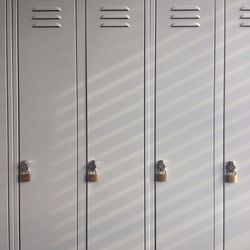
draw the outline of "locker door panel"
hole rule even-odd
[[[143,32],[144,28],[144,11],[143,1],[138,0],[132,1],[121,1],[88,0],[87,5],[87,81],[88,133],[88,161],[95,160],[98,171],[98,182],[88,184],[88,249],[92,250],[143,249],[144,217],[144,36]]]
[[[75,8],[74,1],[64,0],[43,1],[33,0],[19,0],[19,50],[20,130],[20,160],[29,160],[31,169],[31,181],[26,183],[20,183],[20,241],[22,250],[62,250],[77,249],[77,144],[76,96],[75,61],[75,22],[74,12]]]
[[[214,216],[213,209],[213,128],[214,76],[214,6],[213,1],[200,0],[180,1],[170,1],[158,0],[157,5],[156,79],[156,161],[164,160],[166,164],[169,178],[168,182],[157,182],[156,187],[156,245],[157,250],[169,249],[174,250],[209,250],[213,248],[213,220]]]
[[[250,191],[249,187],[250,179],[250,157],[249,153],[250,147],[249,141],[250,137],[250,88],[249,79],[250,49],[249,45],[250,37],[250,20],[247,19],[250,13],[250,1],[240,1],[226,0],[226,57],[225,88],[225,162],[230,161],[235,161],[236,169],[238,176],[238,184],[225,183],[225,250],[244,250],[249,249],[250,241],[249,237],[250,233],[250,207],[249,203],[250,197]]]

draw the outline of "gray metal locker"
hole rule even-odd
[[[18,8],[19,22],[19,90],[20,142],[20,161],[29,160],[31,175],[30,182],[20,183],[20,249],[25,250],[48,250],[77,249],[77,118],[76,95],[76,63],[75,2],[66,0],[43,1],[21,0]]]
[[[86,13],[87,17],[87,122],[88,163],[95,159],[98,177],[97,182],[88,183],[87,200],[87,218],[88,237],[87,242],[88,250],[144,249],[144,243],[144,3],[140,0],[131,1],[127,0],[120,1],[88,0]]]
[[[250,153],[249,155],[250,146],[249,142],[250,136],[250,86],[249,81],[250,49],[249,45],[250,37],[250,2],[241,0],[237,1],[226,0],[226,20],[225,33],[226,35],[225,50],[225,136],[224,140],[225,146],[225,167],[228,162],[233,161],[236,167],[236,172],[238,176],[238,184],[225,183],[225,250],[245,250],[249,249],[250,241],[250,208],[249,204],[250,198],[249,181],[250,183]]]
[[[248,80],[250,61],[250,1],[246,0],[184,0],[0,0],[0,178],[0,250],[197,250],[248,250],[250,243],[250,192],[247,187],[250,180],[249,156],[250,120],[250,86]],[[228,183],[228,179],[235,180],[237,175],[238,183]]]
[[[214,209],[214,192],[213,185],[214,181],[213,150],[213,119],[214,97],[214,2],[205,0],[175,1],[158,0],[156,10],[156,131],[156,169],[160,160],[164,160],[169,179],[167,182],[157,182],[156,187],[156,250],[163,250],[168,249],[175,250],[208,250],[213,249]]]

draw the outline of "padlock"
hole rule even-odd
[[[95,171],[91,172],[88,172],[86,176],[87,177],[87,181],[90,182],[97,182],[98,178],[97,176],[97,172]]]
[[[237,183],[237,179],[236,166],[234,161],[228,161],[226,164],[226,182],[229,183]]]
[[[19,177],[19,181],[22,182],[29,182],[30,180],[30,173],[26,172],[28,173],[20,173]]]
[[[97,172],[97,168],[95,160],[92,160],[88,163],[87,168],[86,181],[89,182],[97,182],[98,178]]]
[[[159,160],[156,165],[156,181],[161,182],[166,182],[168,179],[168,174],[167,170],[166,165],[163,160]]]
[[[19,167],[19,181],[22,182],[29,182],[31,178],[30,177],[30,165],[28,161],[26,160],[22,161],[21,160]]]
[[[237,176],[236,172],[232,173],[227,173],[226,176],[226,182],[229,183],[237,183]]]
[[[163,172],[157,172],[156,177],[157,175],[157,181],[160,182],[166,182],[167,180],[167,172],[165,171],[166,172],[161,171]]]

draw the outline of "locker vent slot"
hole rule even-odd
[[[196,14],[197,15],[187,15],[183,16],[179,15],[173,15],[172,14],[171,19],[200,19],[200,16]]]
[[[35,12],[61,12],[62,11],[60,7],[51,7],[49,8],[33,8],[32,11]]]
[[[248,24],[244,23],[242,23],[241,22],[240,27],[250,27],[250,23]]]
[[[200,15],[195,12],[200,12],[200,7],[196,6],[176,6],[178,7],[173,7],[169,10],[172,12],[175,12],[175,14],[171,14],[170,19],[175,21],[176,22],[171,23],[170,27],[177,28],[182,28],[189,27],[193,28],[196,27],[200,27],[200,22],[196,21],[201,19]],[[191,20],[195,20],[195,22],[193,21]]]
[[[192,7],[189,6],[185,7],[173,7],[172,6],[171,11],[200,11],[200,8],[198,6]]]
[[[32,16],[32,20],[37,21],[31,26],[34,28],[61,28],[62,26],[60,22],[58,21],[62,20],[62,16],[57,13],[62,11],[63,10],[59,7],[50,7],[46,8],[42,7],[44,8],[34,8],[33,7],[32,12],[35,12],[36,14]]]
[[[60,20],[63,18],[59,15],[51,16],[40,15],[36,15],[31,18],[34,20]]]
[[[103,7],[102,6],[101,11],[129,11],[131,10],[127,7]]]
[[[110,15],[103,15],[102,14],[101,19],[112,19],[110,20],[115,19],[130,19],[129,15],[120,16]]]
[[[39,24],[33,24],[33,26],[31,27],[36,28],[61,28],[62,26],[58,23],[54,24],[43,24],[45,25]]]
[[[240,16],[240,20],[244,21],[243,20],[245,21],[241,23],[240,22],[240,27],[250,27],[250,13],[243,13],[245,14],[241,14]],[[244,12],[248,11],[250,12],[250,7],[241,7],[240,10],[240,12]]]
[[[171,27],[200,27],[200,24],[199,23],[189,24],[179,24],[173,23],[172,22]]]
[[[249,14],[247,15],[242,15],[241,14],[240,19],[250,19],[250,15]]]
[[[242,7],[241,6],[240,11],[250,11],[250,7]]]
[[[130,18],[129,14],[130,8],[128,7],[102,7],[100,10],[102,14],[101,14],[100,18],[102,21],[102,23],[100,25],[101,28],[129,28],[130,26],[131,25],[127,22]]]
[[[131,26],[127,23],[123,24],[119,24],[121,25],[117,24],[101,24],[101,27],[129,27]]]

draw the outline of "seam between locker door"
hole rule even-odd
[[[19,128],[20,126],[19,115],[19,48],[18,8],[18,0],[6,1],[6,40],[8,48],[7,53],[7,59],[8,71],[7,69],[8,81],[7,83],[8,87],[8,158],[8,172],[9,176],[8,180],[9,186],[8,184],[9,194],[8,200],[9,206],[9,248],[13,250],[13,249],[18,250],[20,246],[20,212],[19,208],[20,200],[20,186],[17,180],[18,169],[17,168],[19,161],[19,151],[20,147],[19,142]]]
[[[213,62],[214,64],[214,68],[213,87],[214,85],[213,94],[213,249],[215,250],[215,210],[215,91],[216,73],[216,22],[216,0],[213,1],[214,7],[214,17],[213,15],[214,23],[214,33],[213,31],[214,39],[214,58]]]
[[[85,169],[82,170],[86,172],[86,167],[88,163],[88,83],[87,58],[87,0],[85,0],[85,41],[85,106],[86,122],[85,127],[86,125],[86,131],[85,129],[86,137],[86,156]],[[86,250],[88,250],[88,183],[86,182],[85,181],[86,185],[86,246],[85,244]]]
[[[155,173],[156,155],[156,132],[156,115],[157,117],[156,110],[156,88],[157,90],[156,81],[156,72],[157,64],[156,66],[157,58],[157,0],[154,1],[155,7],[154,26],[155,30],[154,31],[154,71],[154,119],[153,117],[154,121],[154,165],[153,163],[154,171],[154,240],[155,250],[157,249],[157,231],[156,212],[156,199],[157,194],[156,190]]]
[[[76,243],[76,249],[78,250],[79,242],[79,235],[78,231],[79,227],[79,208],[78,210],[79,204],[79,194],[78,189],[79,183],[78,179],[79,173],[78,175],[79,163],[79,147],[78,143],[79,139],[78,140],[79,134],[79,128],[78,124],[79,116],[78,102],[79,104],[78,93],[78,88],[79,84],[78,77],[78,47],[77,36],[78,38],[77,31],[78,26],[77,23],[77,0],[75,0],[74,2],[75,22],[75,86],[76,90],[75,93],[76,103],[75,101],[76,109],[76,164],[76,176],[77,190],[76,188],[77,195],[77,199],[76,204],[77,202],[76,210],[77,208],[76,217]]]
[[[147,224],[146,215],[147,208],[146,193],[146,153],[146,102],[145,104],[146,98],[146,79],[145,75],[146,57],[145,45],[146,35],[146,24],[145,20],[146,10],[145,2],[146,0],[143,1],[144,5],[144,16],[143,14],[144,31],[143,35],[144,39],[143,44],[144,42],[144,58],[143,56],[144,62],[144,69],[143,73],[144,79],[144,136],[144,177],[144,208],[143,212],[144,224],[143,233],[144,231],[144,250],[146,250],[146,228]]]
[[[153,57],[154,49],[153,44],[155,43],[151,40],[154,38],[154,34],[152,32],[154,23],[152,19],[154,15],[153,14],[154,9],[153,6],[153,1],[149,0],[144,1],[145,6],[144,11],[145,12],[144,23],[145,27],[144,28],[145,35],[144,36],[144,57],[145,63],[144,67],[145,87],[144,94],[145,98],[144,102],[145,109],[144,114],[145,118],[145,150],[144,156],[145,158],[145,222],[145,250],[153,250],[152,246],[154,243],[154,231],[152,231],[154,228],[154,214],[151,212],[154,212],[154,187],[153,189],[154,181],[152,178],[152,167],[154,159],[154,134],[154,115],[153,117],[154,109],[154,87],[153,85],[154,81],[153,77],[154,75],[153,70],[154,70],[152,61]]]
[[[223,71],[223,112],[223,165],[222,169],[223,173],[223,249],[225,250],[225,178],[224,174],[225,156],[225,102],[226,94],[225,96],[226,84],[226,19],[227,17],[226,12],[227,8],[227,4],[226,0],[224,0],[224,26],[223,24],[224,32],[223,30],[224,36],[224,44],[223,42],[224,48],[224,59],[223,66],[224,64]]]
[[[20,91],[19,68],[20,63],[19,58],[19,2],[18,0],[14,0],[16,3],[16,11],[17,17],[16,22],[17,22],[16,26],[17,40],[17,60],[16,65],[18,74],[17,76],[17,80],[18,98],[18,108],[17,112],[18,116],[18,136],[17,134],[18,140],[18,164],[20,161],[20,126],[21,128],[20,119]],[[20,182],[18,182],[18,204],[19,208],[18,221],[19,225],[18,225],[19,243],[18,241],[19,247],[19,249],[22,250],[21,247],[21,211],[20,209],[21,197]],[[13,10],[13,5],[12,8]],[[13,4],[13,1],[12,2]],[[13,18],[12,19],[13,21]]]
[[[144,99],[145,105],[145,110],[144,114],[145,118],[145,148],[144,146],[145,154],[145,175],[144,179],[145,185],[145,211],[145,229],[144,227],[145,235],[145,250],[151,250],[154,238],[154,231],[152,234],[152,230],[154,227],[154,220],[152,221],[153,217],[154,205],[154,190],[152,187],[153,180],[152,179],[152,163],[154,159],[153,146],[154,143],[153,138],[153,132],[154,134],[153,125],[154,122],[153,117],[153,104],[154,98],[152,98],[154,93],[152,85],[154,81],[152,77],[153,73],[152,51],[153,47],[152,38],[153,37],[152,30],[152,24],[153,26],[152,17],[152,10],[153,12],[152,3],[154,1],[146,0],[144,2],[145,7],[144,10],[144,46],[144,56],[145,66],[144,64],[145,89],[144,91],[145,95]]]
[[[20,161],[20,90],[19,71],[19,31],[19,2],[18,0],[14,0],[15,1],[16,11],[16,53],[17,57],[15,62],[14,63],[16,66],[17,77],[16,81],[17,87],[17,99],[18,97],[17,104],[17,119],[18,123],[17,134],[18,154],[18,165]],[[21,192],[20,188],[20,184],[18,181],[18,206],[19,210],[18,219],[18,225],[19,229],[17,233],[18,233],[19,245],[19,249],[21,250],[21,226],[20,219],[21,215],[20,206],[20,192]],[[14,10],[13,5],[13,0],[12,0],[12,11],[13,11]],[[12,13],[12,23],[13,21],[13,15],[14,17],[13,12]],[[12,27],[12,32],[14,29],[12,25]],[[13,42],[12,45],[13,47]]]

